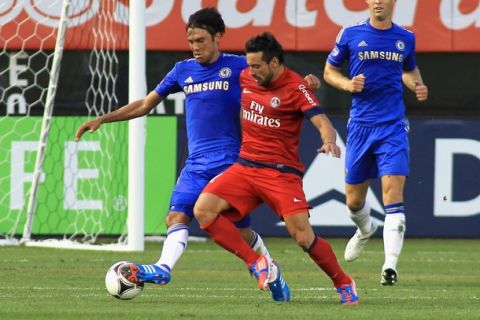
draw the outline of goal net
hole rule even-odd
[[[110,111],[127,102],[128,53],[124,49],[128,48],[128,1],[114,0],[2,0],[0,6],[0,243],[20,243],[80,248],[87,246],[125,250],[127,231],[128,167],[128,124],[123,122],[106,125],[92,135],[86,133],[80,142],[74,142],[74,135],[79,125],[87,120]]]

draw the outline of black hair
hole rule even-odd
[[[223,34],[225,33],[225,25],[221,15],[217,9],[213,7],[209,7],[201,9],[190,15],[186,28],[187,30],[190,28],[200,28],[205,30],[214,36],[218,33]]]
[[[245,46],[245,53],[259,52],[263,52],[263,60],[268,63],[275,57],[277,57],[281,65],[284,61],[284,54],[283,49],[281,45],[271,33],[267,32],[260,33],[261,34],[251,38],[248,40]]]

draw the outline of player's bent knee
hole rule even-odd
[[[299,246],[304,249],[309,247],[311,244],[312,240],[308,233],[306,232],[298,232],[293,235],[293,237],[294,239]]]
[[[165,221],[167,228],[171,227],[173,225],[178,224],[182,224],[189,225],[191,222],[191,217],[190,217],[186,214],[182,212],[176,212],[172,211],[166,216]]]
[[[360,210],[364,207],[365,203],[365,200],[363,199],[354,199],[348,200],[347,198],[347,205],[348,209],[355,212]]]
[[[199,223],[201,225],[209,223],[212,220],[208,218],[210,217],[210,216],[208,208],[201,205],[196,204],[194,208],[194,215],[197,220]]]
[[[298,240],[297,243],[301,248],[305,250],[305,249],[310,247],[311,242],[308,241],[304,239],[300,239],[302,240]]]
[[[194,215],[195,217],[198,221],[200,225],[208,224],[212,221],[217,217],[219,213],[216,209],[215,202],[208,198],[204,197],[201,196],[197,201],[194,207]]]

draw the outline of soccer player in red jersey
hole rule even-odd
[[[263,290],[272,286],[282,286],[283,279],[277,264],[258,254],[245,242],[232,222],[240,220],[262,203],[269,205],[284,221],[288,231],[294,240],[331,279],[336,288],[342,304],[357,304],[358,300],[353,279],[342,270],[332,249],[327,241],[315,235],[309,221],[309,207],[302,188],[302,177],[304,168],[300,161],[298,152],[299,136],[303,117],[307,116],[319,130],[323,143],[318,152],[328,153],[335,157],[340,157],[340,151],[336,143],[336,133],[331,123],[306,83],[299,75],[284,66],[283,49],[271,33],[263,33],[250,39],[246,44],[246,53],[248,68],[241,73],[240,79],[243,90],[241,99],[243,136],[239,159],[227,170],[210,181],[203,191],[195,205],[194,213],[202,229],[206,230],[214,241],[246,262],[252,274],[256,276],[259,288]],[[288,286],[283,292],[289,295]]]

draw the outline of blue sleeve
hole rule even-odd
[[[248,66],[245,55],[239,55],[235,54],[223,53],[225,59],[228,59],[228,63],[230,67],[234,67],[240,69],[238,70],[242,70],[248,67]]]
[[[248,65],[246,61],[246,56],[241,56],[242,58],[242,70],[248,67]]]
[[[175,64],[175,65],[168,73],[160,83],[156,86],[155,91],[162,97],[167,97],[169,94],[177,92],[182,91],[182,88],[178,85],[177,76],[177,72],[178,64]]]
[[[245,55],[236,55],[232,54],[233,60],[231,60],[233,65],[240,70],[243,70],[248,67],[248,66]]]
[[[415,37],[413,33],[411,35],[410,44],[409,46],[411,49],[408,54],[405,58],[403,65],[403,70],[406,71],[411,71],[416,67],[415,48]]]
[[[327,62],[336,67],[340,68],[343,64],[347,58],[349,54],[348,41],[347,30],[343,27],[337,36],[335,46],[328,56],[327,58]]]

